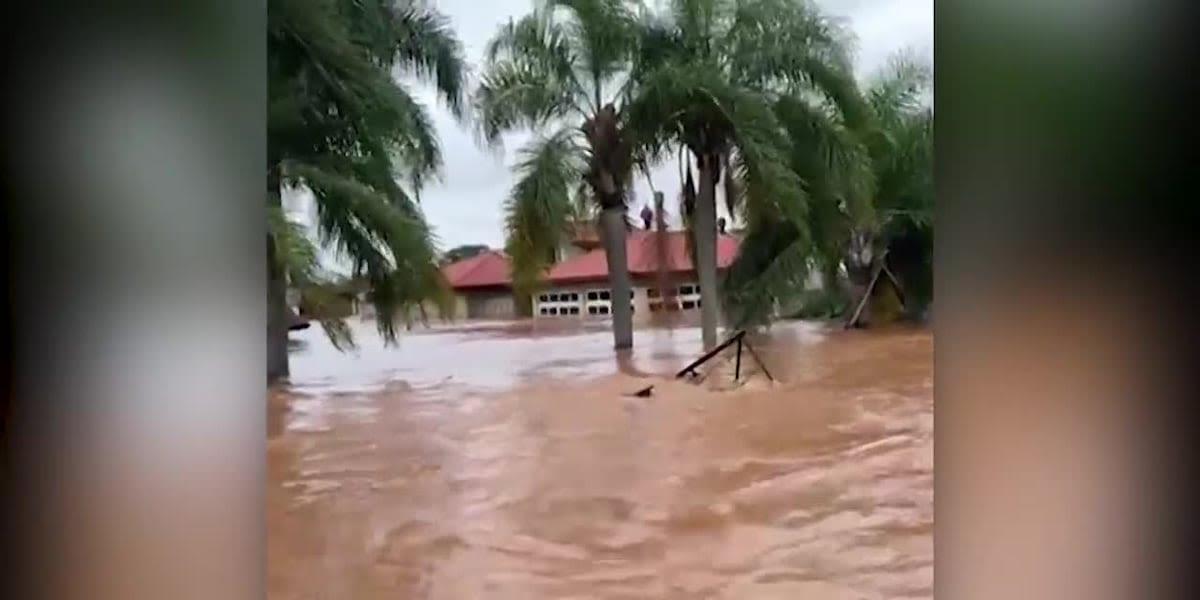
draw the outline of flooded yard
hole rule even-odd
[[[735,390],[712,390],[722,371],[701,384],[673,380],[673,373],[701,352],[698,328],[637,330],[633,355],[615,358],[606,323],[552,327],[527,323],[462,325],[408,333],[396,348],[384,348],[366,324],[357,324],[359,352],[339,355],[315,327],[295,335],[291,382],[271,390],[268,417],[268,589],[271,599],[465,599],[932,598],[933,590],[933,339],[928,329],[841,332],[810,323],[781,323],[755,345],[778,383],[757,376]],[[653,383],[653,396],[634,398],[629,393]]]

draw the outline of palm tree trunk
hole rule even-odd
[[[626,222],[624,204],[605,208],[601,211],[601,221],[603,232],[603,241],[608,266],[611,295],[611,311],[613,322],[614,349],[627,349],[632,347],[632,316],[631,299],[632,287],[627,265],[626,238]]]
[[[272,236],[267,233],[267,263],[266,267],[267,289],[267,379],[269,383],[289,374],[287,346],[288,338],[288,310],[286,296],[286,276]],[[280,175],[276,164],[270,171],[268,177],[268,205],[273,209],[281,207]]]
[[[625,179],[630,171],[630,145],[620,130],[616,107],[610,103],[601,108],[583,124],[582,128],[591,147],[590,167],[586,177],[601,208],[601,225],[609,274],[611,309],[613,324],[614,346],[617,350],[632,348],[632,288],[628,271],[626,247],[626,212]]]
[[[716,216],[715,193],[719,164],[717,155],[700,156],[698,163],[699,173],[699,187],[692,230],[695,241],[696,254],[695,259],[700,290],[702,338],[705,351],[715,347],[717,343],[717,330],[719,323],[719,297],[716,255]]]

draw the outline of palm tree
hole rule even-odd
[[[643,22],[641,54],[637,64],[637,95],[629,107],[629,131],[641,133],[639,152],[660,159],[666,147],[685,148],[696,165],[696,190],[692,189],[690,163],[684,187],[684,198],[695,197],[692,224],[701,297],[703,342],[706,348],[716,345],[720,298],[716,267],[716,188],[723,180],[725,199],[732,214],[738,206],[748,221],[776,218],[792,223],[802,238],[807,240],[806,187],[789,165],[790,142],[775,110],[777,98],[804,93],[824,104],[834,106],[849,120],[861,118],[862,110],[855,90],[844,34],[809,3],[798,0],[672,0],[665,12]]]
[[[629,72],[637,41],[634,8],[623,0],[544,0],[530,14],[504,25],[488,45],[483,78],[474,100],[485,140],[498,145],[504,132],[534,130],[536,137],[522,152],[515,170],[519,178],[506,203],[507,251],[512,259],[515,287],[527,291],[535,287],[567,231],[573,216],[581,213],[571,197],[598,205],[611,286],[614,346],[619,349],[632,347],[632,309],[626,301],[632,291],[626,263],[626,203],[633,166],[630,143],[621,125],[620,105],[630,90]]]
[[[866,92],[876,130],[866,140],[870,159],[874,220],[862,224],[855,230],[865,232],[860,243],[873,249],[869,263],[876,269],[883,263],[894,269],[904,285],[906,309],[920,313],[932,299],[932,259],[934,195],[933,190],[933,109],[926,102],[932,84],[931,69],[928,63],[908,52],[901,52],[873,77]]]
[[[774,303],[789,300],[802,293],[811,268],[820,269],[828,301],[845,309],[851,298],[840,289],[842,268],[859,294],[864,293],[872,273],[886,259],[904,283],[907,308],[919,311],[932,295],[932,109],[922,101],[931,81],[928,65],[906,52],[899,54],[859,92],[868,111],[856,123],[840,119],[835,111],[820,110],[798,97],[781,97],[775,109],[791,140],[809,140],[791,145],[790,165],[807,183],[809,201],[808,240],[801,239],[796,224],[772,217],[753,222],[728,279],[727,299],[739,309],[734,319],[740,326],[766,322]]]
[[[463,88],[466,69],[460,45],[444,17],[415,0],[268,0],[268,211],[278,216],[285,187],[308,188],[316,200],[316,231],[322,244],[331,247],[350,263],[352,275],[368,281],[381,335],[390,343],[395,343],[397,315],[409,316],[408,308],[430,299],[443,299],[433,237],[413,196],[441,165],[440,149],[427,111],[394,76],[394,72],[434,83],[444,104],[457,116],[463,115]],[[287,374],[285,293],[289,263],[281,218],[270,218],[267,236],[268,274],[268,379]]]

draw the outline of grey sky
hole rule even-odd
[[[433,94],[426,90],[420,96],[430,107],[441,140],[444,160],[442,181],[429,185],[422,193],[422,206],[443,247],[448,248],[461,244],[481,243],[496,247],[503,246],[502,204],[513,181],[508,166],[516,158],[516,151],[529,135],[514,135],[506,140],[504,152],[499,154],[482,149],[470,130],[457,123],[435,103]],[[905,48],[912,48],[923,53],[932,51],[933,40],[933,0],[817,0],[828,13],[845,19],[859,40],[856,64],[859,74],[868,74],[884,63],[893,52]],[[431,0],[441,11],[450,17],[472,63],[477,64],[485,44],[503,22],[527,13],[534,4],[529,0]],[[661,165],[652,172],[655,187],[666,194],[668,213],[675,212],[680,185],[677,165]],[[650,189],[643,177],[636,180],[634,213],[651,197]],[[304,201],[291,204],[300,212]]]

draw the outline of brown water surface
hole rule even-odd
[[[746,384],[730,391],[728,362],[701,384],[673,380],[669,375],[699,353],[700,337],[696,328],[638,330],[633,354],[616,358],[604,323],[556,327],[519,323],[451,327],[411,333],[395,349],[384,348],[365,325],[358,327],[360,351],[342,356],[331,349],[319,330],[301,332],[290,385],[271,391],[269,409],[267,508],[269,596],[278,599],[420,598],[459,599],[931,598],[933,577],[933,336],[925,329],[837,333],[807,322],[777,326],[756,345],[779,384],[754,374]],[[648,384],[656,385],[650,399],[625,395]]]

